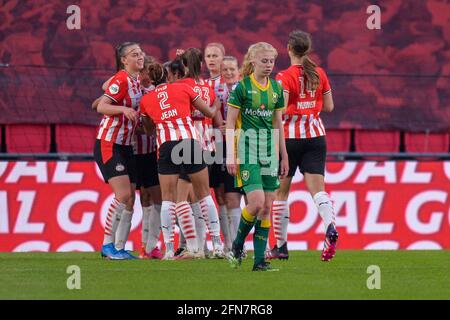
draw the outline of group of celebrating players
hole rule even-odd
[[[94,149],[94,157],[106,182],[110,185],[115,196],[109,208],[105,224],[102,256],[114,260],[137,259],[124,248],[131,226],[136,189],[139,189],[143,214],[140,258],[162,259],[226,258],[236,268],[246,256],[245,239],[253,228],[254,260],[253,271],[276,271],[267,260],[274,258],[288,259],[287,232],[289,217],[288,195],[292,178],[298,167],[305,178],[305,182],[323,220],[326,232],[321,259],[327,262],[334,257],[338,236],[335,225],[335,216],[331,200],[325,191],[324,174],[326,155],[325,129],[319,116],[321,111],[330,112],[334,109],[330,86],[325,72],[308,57],[311,47],[311,35],[298,29],[290,33],[287,48],[291,63],[289,68],[278,73],[275,79],[270,78],[278,53],[271,44],[260,42],[250,45],[240,69],[236,58],[225,55],[225,47],[219,43],[209,43],[203,52],[195,48],[177,51],[177,58],[162,65],[152,57],[145,54],[137,43],[127,42],[116,47],[117,73],[103,84],[104,94],[93,103],[93,108],[104,115],[99,127]],[[271,250],[268,243],[272,215],[276,243]],[[210,75],[208,81],[201,78],[203,55]],[[174,250],[175,224],[180,228],[179,248]],[[163,256],[157,244],[162,230],[165,252]],[[206,231],[210,235],[213,249],[209,251],[206,240]],[[246,205],[241,209],[242,195]],[[210,193],[214,190],[215,201]]]

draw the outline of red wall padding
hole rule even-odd
[[[405,133],[405,148],[407,152],[432,153],[444,153],[449,152],[449,133],[436,134],[418,133]]]
[[[10,153],[46,153],[50,152],[51,132],[49,125],[21,124],[11,124],[6,126],[6,139],[7,151]]]
[[[67,153],[93,153],[93,146],[95,138],[96,128],[95,126],[83,125],[65,125],[61,124],[56,126],[56,140],[57,148],[58,152]]]

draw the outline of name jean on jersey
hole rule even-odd
[[[177,116],[177,111],[176,109],[172,109],[167,111],[166,111],[161,114],[161,120],[163,120],[171,118]]]

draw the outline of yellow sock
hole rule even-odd
[[[269,228],[271,227],[271,223],[270,219],[265,220],[264,218],[261,222],[261,227],[265,228]]]
[[[255,219],[255,217],[248,213],[250,212],[247,211],[247,207],[244,207],[242,211],[242,216],[246,221],[250,223],[254,221]]]

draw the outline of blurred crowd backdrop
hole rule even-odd
[[[289,32],[295,29],[305,30],[312,35],[314,51],[311,57],[327,71],[332,85],[336,108],[333,114],[323,116],[327,128],[356,128],[443,132],[450,130],[450,6],[447,0],[390,0],[379,2],[346,0],[272,1],[253,0],[205,1],[198,0],[190,1],[159,0],[143,1],[101,0],[60,1],[52,0],[14,1],[0,0],[0,124],[24,123],[49,123],[98,124],[99,116],[89,108],[92,101],[101,94],[101,83],[115,72],[114,47],[124,41],[138,41],[146,52],[163,62],[174,58],[176,48],[198,47],[203,49],[208,42],[222,42],[228,55],[234,55],[241,61],[249,45],[261,41],[269,42],[279,50],[275,72],[288,67],[289,63],[286,47]],[[81,20],[80,30],[68,30],[66,23],[68,18],[67,7],[73,4],[80,6]],[[366,12],[368,5],[377,4],[381,9],[381,29],[369,30],[366,23],[371,14]]]

